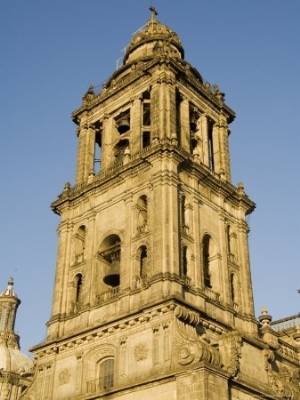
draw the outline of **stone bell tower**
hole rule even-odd
[[[62,194],[52,204],[52,210],[60,216],[58,232],[59,242],[52,312],[46,340],[32,349],[36,360],[36,376],[24,399],[158,399],[252,399],[253,393],[267,393],[268,385],[263,353],[264,345],[258,334],[259,323],[255,320],[249,262],[246,215],[252,212],[255,205],[245,194],[242,183],[236,187],[231,183],[230,160],[228,139],[235,114],[226,104],[219,88],[204,82],[198,71],[184,59],[184,49],[176,33],[158,21],[155,9],[151,7],[151,17],[144,27],[132,37],[125,53],[122,66],[114,72],[98,94],[91,86],[83,97],[81,106],[71,115],[77,127],[78,147],[76,182],[73,187],[67,183]]]

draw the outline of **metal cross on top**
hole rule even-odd
[[[152,6],[149,8],[152,14],[152,19],[155,19],[155,16],[159,14],[157,12],[155,8],[155,7]]]

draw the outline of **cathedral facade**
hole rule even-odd
[[[52,209],[60,218],[58,232],[59,242],[51,319],[47,322],[47,336],[44,342],[31,349],[35,360],[31,382],[19,397],[24,400],[116,399],[121,400],[204,400],[296,399],[300,398],[299,378],[300,372],[299,347],[300,333],[294,326],[288,330],[275,323],[264,308],[258,322],[255,318],[248,248],[248,228],[246,217],[256,206],[245,193],[243,184],[232,185],[228,139],[235,113],[225,102],[225,97],[216,84],[212,87],[184,57],[184,49],[176,33],[158,21],[155,9],[151,7],[151,17],[144,27],[133,36],[126,50],[122,66],[116,70],[97,94],[91,86],[83,97],[81,106],[71,114],[77,127],[78,147],[76,178],[74,187],[67,182],[62,193],[52,204]]]

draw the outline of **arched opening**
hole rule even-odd
[[[217,247],[214,241],[210,235],[206,234],[203,238],[202,247],[202,260],[203,280],[204,286],[218,293],[220,288],[219,275],[219,264]]]
[[[141,195],[143,196],[140,196],[137,202],[137,230],[140,232],[146,232],[147,230],[148,211],[147,210],[147,196],[145,195]]]
[[[77,274],[75,278],[76,292],[75,302],[78,303],[80,303],[82,294],[82,276],[81,274]]]
[[[202,257],[203,266],[203,270],[204,286],[210,288],[212,287],[211,282],[211,275],[209,257],[210,255],[209,250],[210,240],[210,236],[208,235],[206,235],[203,240]]]
[[[119,236],[115,234],[111,234],[102,243],[99,250],[99,254],[103,263],[105,267],[105,273],[103,278],[103,282],[107,285],[113,287],[119,286],[120,282],[120,272],[121,250],[121,242]]]
[[[84,225],[80,226],[75,235],[73,241],[74,239],[74,259],[75,263],[79,263],[83,261],[84,259],[84,255],[86,236],[86,229]]]
[[[142,278],[146,278],[148,273],[148,259],[147,248],[146,246],[142,246],[139,248],[140,262],[139,269],[141,279]]]
[[[83,302],[82,298],[83,280],[82,275],[83,274],[79,273],[75,275],[75,276],[72,283],[71,304],[71,313],[75,313],[79,312],[82,307]]]

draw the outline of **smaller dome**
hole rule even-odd
[[[17,348],[7,347],[7,345],[2,341],[0,336],[0,368],[4,371],[20,373],[28,373],[32,372],[33,366],[33,362],[23,353]]]
[[[125,64],[134,60],[154,56],[156,52],[166,51],[174,57],[184,59],[184,50],[178,35],[167,26],[160,23],[156,18],[157,13],[154,7],[149,7],[152,13],[151,17],[144,27],[134,35],[126,50],[123,61]]]
[[[20,303],[16,293],[13,288],[13,279],[9,277],[8,285],[6,289],[0,293],[0,369],[6,372],[10,373],[10,372],[22,374],[32,372],[33,364],[29,357],[20,351],[19,342],[19,335],[14,332],[14,326],[17,309]]]
[[[9,278],[8,285],[8,286],[1,294],[0,292],[0,297],[16,297],[14,298],[18,299],[18,297],[16,293],[13,288],[13,278]]]

